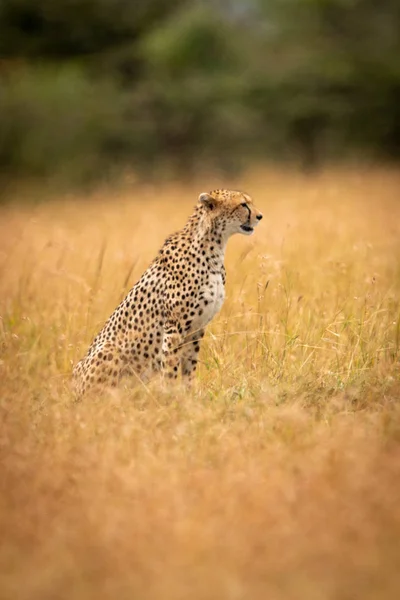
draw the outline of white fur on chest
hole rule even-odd
[[[209,273],[208,283],[200,291],[200,297],[201,295],[199,314],[194,318],[192,326],[196,329],[204,328],[214,317],[220,310],[223,304],[225,297],[225,287],[223,282],[221,273]]]

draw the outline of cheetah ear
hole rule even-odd
[[[214,209],[216,205],[216,202],[214,198],[209,194],[204,192],[199,195],[199,202],[204,205],[210,210]]]

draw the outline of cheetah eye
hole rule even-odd
[[[248,205],[245,201],[243,204],[242,202],[240,206],[247,208],[248,208]]]

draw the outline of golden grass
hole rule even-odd
[[[92,336],[148,264],[166,235],[183,224],[199,192],[222,183],[214,179],[191,185],[137,186],[126,192],[99,193],[90,198],[65,196],[44,204],[16,202],[0,210],[0,417],[0,597],[17,599],[266,599],[359,599],[398,598],[400,593],[400,462],[399,355],[400,333],[400,175],[393,170],[332,170],[310,178],[288,172],[258,171],[231,183],[251,193],[266,217],[253,238],[232,238],[227,254],[227,303],[206,334],[195,388],[190,394],[178,387],[165,390],[128,381],[120,390],[76,404],[69,389],[70,365],[83,355]]]

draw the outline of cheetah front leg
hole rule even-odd
[[[176,379],[178,375],[178,370],[182,352],[182,336],[178,329],[177,323],[173,321],[166,321],[164,329],[164,335],[162,345],[162,369],[165,376],[170,379]]]
[[[197,365],[198,359],[198,355],[200,348],[200,343],[204,335],[205,331],[204,329],[200,329],[186,338],[182,350],[181,365],[182,375],[188,384],[192,381]]]

